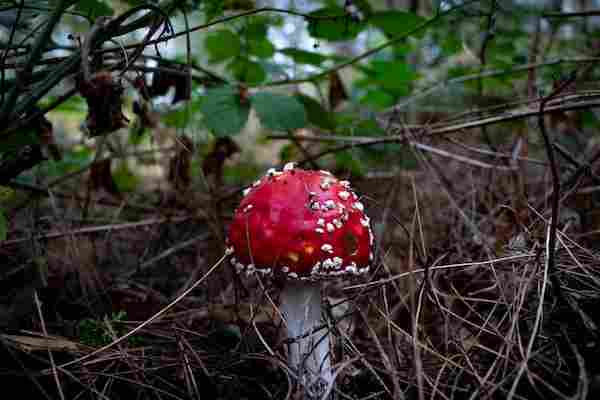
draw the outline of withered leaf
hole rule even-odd
[[[86,124],[91,137],[104,135],[115,131],[121,128],[126,127],[129,121],[122,112],[122,95],[124,90],[121,84],[115,81],[109,72],[100,72],[87,82],[80,76],[77,86],[81,94],[86,100],[88,107],[88,114],[86,118]]]
[[[240,148],[235,141],[228,137],[221,137],[217,139],[211,152],[207,154],[203,161],[202,166],[203,172],[205,176],[214,176],[217,182],[221,182],[222,179],[223,167],[225,161],[234,154],[240,152]]]
[[[329,74],[329,94],[328,98],[330,110],[334,110],[343,102],[348,99],[348,95],[341,79],[338,72],[333,72]]]
[[[183,191],[188,188],[191,182],[191,165],[194,146],[191,140],[187,137],[183,136],[178,139],[177,146],[177,150],[174,156],[169,160],[169,168],[168,179],[173,188],[178,191]]]

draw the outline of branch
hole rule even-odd
[[[586,17],[600,16],[600,10],[588,10],[590,11],[572,12],[553,12],[541,14],[543,18],[552,19],[563,18]]]
[[[417,135],[418,138],[431,137],[457,132],[519,119],[537,116],[540,112],[538,107],[526,105],[521,107],[509,108],[495,114],[472,120],[461,120],[448,124],[439,124],[428,126],[400,126],[391,129],[402,130],[401,134],[386,136],[347,136],[325,135],[298,137],[300,141],[330,142],[346,143],[352,146],[373,145],[383,143],[395,143],[408,141],[410,135]],[[584,109],[600,107],[600,92],[593,92],[556,96],[548,100],[541,113],[545,114],[561,111]],[[289,139],[289,135],[277,134],[267,135],[267,139],[284,140]],[[529,103],[535,103],[541,100],[536,100]]]

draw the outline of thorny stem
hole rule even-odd
[[[36,40],[30,53],[27,61],[25,69],[21,75],[26,79],[31,73],[36,63],[41,56],[44,48],[55,27],[59,22],[64,11],[71,3],[66,0],[59,1],[50,17],[45,29]],[[0,118],[4,120],[8,119],[10,112],[18,98],[20,93],[21,85],[17,82],[10,92],[0,111]]]
[[[312,282],[299,281],[301,282],[287,282],[281,294],[281,303],[280,307],[286,322],[288,338],[292,340],[289,346],[289,365],[297,371],[299,384],[304,388],[304,399],[311,399],[320,398],[326,389],[334,380],[331,369],[329,332],[315,331],[321,324],[321,312],[322,302],[320,284]]]
[[[91,73],[90,62],[89,58],[91,51],[95,44],[96,40],[101,32],[106,26],[110,20],[109,17],[99,17],[91,28],[85,36],[83,44],[81,48],[81,67],[83,74],[84,80],[87,84],[91,79]]]
[[[1,89],[0,100],[0,104],[3,104],[5,100],[5,64],[7,56],[14,39],[14,35],[20,22],[22,11],[24,6],[23,1],[25,0],[21,0],[17,12],[15,20],[12,26],[8,41],[7,42],[6,47],[2,55],[0,63],[1,63],[1,70],[0,72],[1,76],[0,91]]]

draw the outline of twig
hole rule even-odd
[[[83,75],[85,82],[89,82],[91,79],[91,73],[90,62],[89,57],[93,49],[96,44],[96,40],[110,21],[110,17],[99,16],[96,20],[94,24],[86,34],[83,43],[81,47],[81,67]]]
[[[130,65],[132,65],[143,52],[146,46],[148,46],[151,39],[161,25],[164,23],[165,27],[161,35],[167,30],[172,30],[168,16],[163,15],[164,20],[158,22],[154,24],[149,28],[147,33],[142,43],[138,44],[135,48],[131,57],[127,60],[125,65],[121,74],[122,76],[129,69]],[[158,9],[158,13],[162,15],[162,10]],[[120,46],[123,52],[125,47]],[[147,5],[142,6],[147,8]]]
[[[192,218],[190,215],[185,217],[163,218],[154,218],[136,222],[117,224],[113,224],[83,228],[62,232],[55,232],[34,236],[33,238],[29,237],[9,240],[0,243],[0,247],[24,242],[32,240],[36,240],[53,239],[68,236],[86,234],[97,233],[107,231],[113,231],[137,228],[145,226],[167,223],[168,222],[181,222],[186,221]]]
[[[297,137],[291,132],[288,132],[288,137],[300,151],[306,160],[310,160],[308,162],[313,169],[317,170],[321,169],[316,161],[317,160],[312,159],[312,156]]]
[[[513,166],[495,165],[476,160],[463,156],[456,154],[424,144],[412,141],[409,141],[408,144],[413,147],[420,150],[441,156],[453,159],[457,161],[477,167],[485,169],[495,169],[501,171],[513,171],[517,169],[517,167]]]
[[[551,274],[550,254],[554,254],[554,250],[552,247],[552,227],[556,228],[554,221],[552,221],[546,231],[546,257],[544,261],[544,267],[538,304],[534,325],[532,329],[524,358],[521,363],[506,400],[511,400],[515,395],[516,389],[532,355],[533,346],[538,335],[543,315],[545,296],[550,272]],[[555,231],[553,235],[557,235]]]
[[[391,109],[384,111],[387,113],[393,113],[397,112],[406,106],[421,98],[426,97],[437,91],[447,87],[475,80],[479,80],[483,78],[506,76],[524,71],[531,71],[540,68],[555,66],[565,64],[572,64],[587,63],[599,60],[594,57],[584,57],[580,58],[562,58],[532,63],[527,63],[504,69],[490,69],[481,71],[477,73],[469,74],[450,79],[443,80],[419,91],[411,96],[406,100],[395,105]]]
[[[588,10],[590,11],[570,12],[553,12],[541,14],[543,18],[551,19],[562,18],[587,17],[600,16],[600,10]]]
[[[557,165],[554,154],[554,149],[546,128],[544,112],[548,103],[557,96],[576,80],[577,76],[575,71],[569,78],[565,80],[559,85],[547,96],[540,101],[539,108],[537,115],[538,128],[543,139],[552,176],[552,188],[551,216],[549,234],[549,244],[547,256],[548,268],[550,272],[549,276],[552,281],[554,292],[561,301],[568,305],[568,301],[565,299],[561,289],[561,284],[555,270],[556,239],[559,220],[560,204],[561,181]],[[580,73],[592,68],[593,64],[588,64]]]
[[[65,400],[65,398],[57,371],[56,364],[51,350],[49,348],[47,351],[52,369],[52,373],[57,387],[57,390],[61,399],[61,400]],[[34,292],[34,300],[38,314],[39,319],[43,334],[45,338],[48,338],[48,335],[44,320],[43,315],[41,308],[41,303],[37,293],[37,289]]]
[[[0,104],[3,104],[5,100],[5,67],[6,69],[5,61],[13,41],[15,33],[20,22],[21,15],[24,7],[24,0],[20,0],[15,20],[11,28],[11,31],[9,35],[9,38],[6,44],[5,50],[2,54],[2,57],[0,62],[1,72],[1,82],[0,89],[1,93]]]
[[[535,257],[536,253],[525,253],[521,254],[477,262],[473,262],[453,264],[434,266],[428,267],[432,271],[460,268],[468,268],[478,266],[491,265],[502,262]],[[413,274],[422,273],[426,273],[427,268],[423,268],[401,273],[388,278],[357,285],[347,286],[343,289],[344,291],[359,289],[369,288],[383,285],[404,278]]]
[[[125,274],[125,277],[128,277],[134,274],[144,270],[151,266],[157,262],[197,242],[206,240],[210,235],[209,233],[203,233],[183,242],[177,244],[162,252],[158,255],[146,261],[141,264],[139,269],[131,271]]]
[[[83,202],[85,201],[85,197],[72,193],[66,193],[52,190],[52,192],[49,187],[42,187],[30,184],[20,182],[12,181],[6,184],[6,186],[31,192],[37,196],[56,197]],[[136,204],[126,203],[125,207],[132,210],[137,210],[142,212],[153,213],[157,210],[153,207],[140,205]],[[123,207],[122,202],[118,203],[111,201],[107,198],[96,199],[96,203],[111,207]],[[20,204],[16,205],[13,210],[14,211],[18,210],[26,206],[33,197],[33,195]]]
[[[184,7],[180,7],[184,17],[185,28],[188,33],[186,36],[186,69],[185,73],[187,90],[186,96],[189,92],[189,98],[186,103],[186,107],[188,107],[188,114],[189,112],[189,107],[191,103],[192,79],[192,59],[191,40],[191,36],[189,32],[189,22],[187,13]]]
[[[529,163],[541,165],[548,165],[545,161],[540,160],[529,157],[515,156],[515,154],[504,153],[500,152],[495,152],[465,144],[451,137],[446,138],[447,141],[464,149],[473,152],[484,155],[491,156],[497,158],[508,158],[512,161],[523,161]]]
[[[328,154],[337,152],[357,146],[370,146],[385,143],[403,143],[409,140],[408,134],[416,133],[419,138],[433,137],[475,128],[485,125],[490,125],[540,115],[540,109],[528,106],[524,106],[503,111],[491,116],[482,117],[478,119],[448,124],[440,124],[428,127],[409,128],[401,127],[404,133],[393,135],[376,137],[323,135],[297,137],[302,141],[330,142],[347,143],[341,146],[324,150],[314,155],[309,159],[305,159],[299,162],[300,165],[305,164],[311,160],[318,159]],[[543,108],[542,115],[552,112],[594,108],[600,106],[600,94],[593,92],[593,94],[580,94],[556,96]],[[281,140],[289,140],[289,135],[273,134],[266,137],[270,139]]]

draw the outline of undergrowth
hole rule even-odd
[[[593,231],[586,230],[586,222],[563,203],[563,219],[559,221],[554,272],[549,270],[548,257],[549,213],[546,200],[539,198],[549,187],[543,175],[517,176],[501,172],[463,171],[460,161],[447,162],[442,170],[439,160],[422,158],[422,170],[406,175],[355,179],[377,231],[377,259],[367,279],[325,283],[328,306],[325,320],[335,339],[334,353],[338,398],[532,399],[537,398],[592,398],[598,391],[598,340],[600,261]],[[178,214],[185,224],[157,218],[153,215],[138,216],[149,224],[118,229],[124,222],[109,224],[91,233],[78,231],[75,223],[63,221],[57,237],[34,236],[2,246],[3,262],[21,266],[1,276],[5,307],[12,308],[2,340],[4,378],[19,379],[33,393],[55,398],[58,386],[66,398],[118,399],[133,395],[145,398],[292,398],[294,391],[294,371],[286,367],[285,342],[277,309],[278,287],[268,280],[238,276],[220,254],[218,239],[202,219],[191,210]],[[59,221],[46,201],[40,201],[37,212]],[[238,197],[233,196],[223,210],[223,225]],[[94,216],[110,213],[110,207],[94,205]],[[194,284],[199,285],[172,306],[166,306]],[[28,208],[18,217],[39,224]],[[527,191],[515,188],[514,182],[525,182]],[[40,303],[26,301],[30,295],[40,296]],[[144,323],[133,335],[122,336]],[[447,151],[466,151],[448,145]]]

